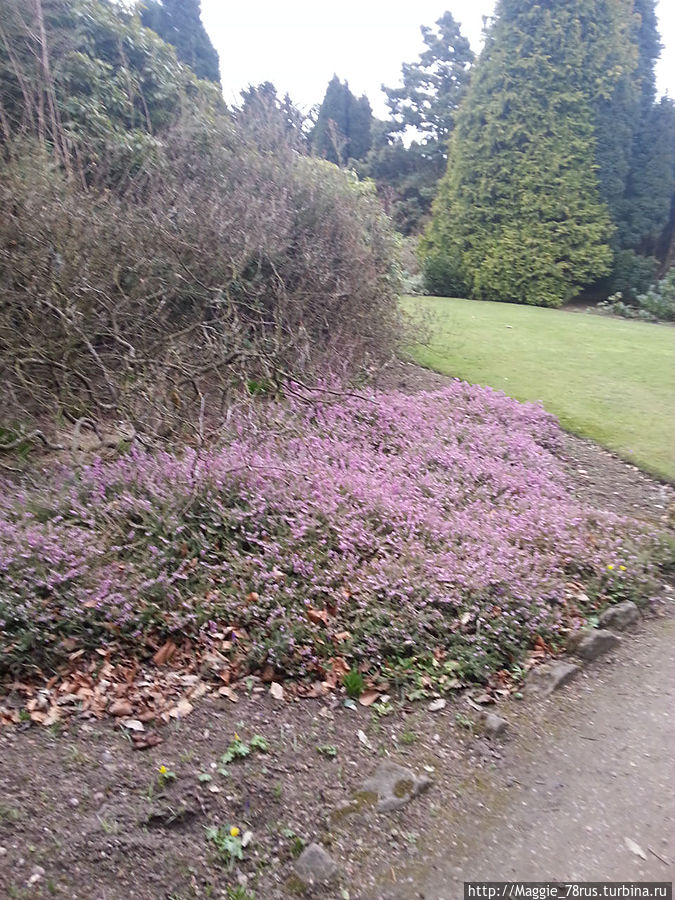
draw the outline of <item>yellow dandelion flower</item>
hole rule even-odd
[[[167,767],[165,765],[161,765],[159,768],[159,774],[162,775],[166,775],[168,771]]]
[[[233,837],[238,837],[240,833],[240,829],[236,826],[232,826],[230,829],[230,835]]]
[[[235,731],[234,737],[236,741],[239,741],[240,739],[239,735]]]
[[[620,565],[619,568],[622,571],[626,571],[626,566],[622,565]]]
[[[608,570],[611,571],[614,569],[614,565],[613,564],[609,564],[607,567]]]

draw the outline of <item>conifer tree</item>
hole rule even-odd
[[[336,74],[329,83],[324,98],[319,110],[316,123],[312,133],[312,146],[315,153],[338,165],[343,165],[351,158],[356,160],[363,159],[371,148],[373,116],[369,101],[365,95],[357,99],[350,90],[347,82],[342,83]]]
[[[150,28],[166,41],[175,47],[178,58],[192,69],[198,77],[218,83],[220,79],[218,55],[202,23],[200,0],[147,0],[141,4],[141,19],[144,25]]]
[[[661,48],[655,11],[655,0],[635,0],[633,24],[633,36],[637,51],[637,63],[634,75],[634,89],[637,99],[630,144],[629,167],[624,185],[622,201],[616,216],[618,246],[646,253],[654,253],[659,236],[668,220],[674,187],[675,141],[672,100],[656,101],[655,67]]]
[[[402,84],[395,88],[383,87],[392,117],[392,131],[402,131],[409,127],[415,129],[426,156],[438,166],[441,175],[447,158],[447,143],[454,127],[457,110],[465,94],[474,57],[468,39],[462,35],[460,27],[450,12],[445,12],[436,22],[434,27],[422,26],[421,31],[425,49],[416,61],[402,65]]]
[[[594,108],[597,98],[611,99],[623,74],[632,69],[626,12],[632,0],[559,0],[546,4],[533,0],[501,0],[481,57],[474,68],[466,101],[460,111],[450,149],[449,165],[434,206],[434,216],[422,245],[428,270],[434,274],[436,289],[446,281],[448,293],[462,289],[479,298],[556,306],[576,295],[580,288],[607,273],[613,255],[609,243],[614,230],[598,184]]]
[[[439,181],[446,167],[448,140],[453,129],[458,108],[466,92],[474,55],[467,40],[450,12],[446,12],[436,21],[435,27],[421,26],[421,32],[425,48],[415,62],[402,64],[401,84],[395,88],[383,87],[392,118],[386,122],[378,122],[373,132],[373,146],[359,172],[362,176],[374,178],[386,209],[399,231],[406,235],[418,233],[429,214]],[[409,142],[401,136],[414,128],[415,139]]]

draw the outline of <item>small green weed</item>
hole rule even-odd
[[[269,745],[266,739],[262,735],[254,734],[250,740],[250,748],[259,752],[263,753],[267,753],[269,750]]]
[[[296,834],[291,828],[283,828],[281,831],[281,835],[285,838],[291,841],[290,854],[295,858],[299,857],[303,850],[306,843],[304,839]]]
[[[458,712],[455,716],[455,721],[458,726],[467,730],[473,732],[474,728],[474,723],[472,719],[466,715]]]
[[[233,869],[235,864],[243,859],[243,847],[239,827],[233,826],[228,828],[212,826],[206,828],[206,839],[215,846],[216,851],[223,862],[227,863],[229,871]]]
[[[365,682],[362,674],[357,669],[353,669],[344,675],[343,680],[343,685],[349,697],[353,699],[360,697],[364,690],[365,686]]]
[[[176,780],[177,777],[175,772],[169,770],[166,765],[162,765],[159,766],[157,778],[157,782],[160,789],[161,790],[169,783]]]
[[[238,884],[236,887],[227,887],[227,900],[255,900],[255,895],[243,886]]]
[[[244,742],[236,732],[234,739],[230,744],[225,752],[221,757],[221,762],[224,766],[235,761],[235,760],[244,758],[250,755],[252,750],[262,753],[269,752],[269,745],[266,739],[260,735],[253,735],[248,743]]]
[[[0,802],[0,824],[17,822],[21,817],[21,813],[19,810],[4,803]]]
[[[410,730],[405,730],[401,735],[399,740],[401,744],[407,745],[411,745],[417,741],[417,736],[414,732]]]
[[[388,701],[381,701],[372,707],[374,712],[380,717],[386,716],[390,714],[394,711],[393,705]]]
[[[325,745],[317,746],[317,752],[329,758],[336,758],[338,754],[337,746],[326,744]]]

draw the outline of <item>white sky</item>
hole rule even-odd
[[[415,61],[423,47],[419,26],[432,25],[446,9],[451,11],[476,51],[480,46],[483,16],[492,14],[495,0],[311,0],[202,0],[203,21],[220,56],[223,89],[227,103],[237,102],[240,89],[266,80],[273,82],[280,94],[288,92],[296,104],[306,110],[322,100],[327,83],[334,74],[348,81],[353,93],[367,93],[376,115],[384,116],[387,108],[379,85],[395,86],[399,82],[401,63]],[[659,92],[675,97],[675,0],[659,0],[658,9],[661,38],[665,46],[657,71]]]

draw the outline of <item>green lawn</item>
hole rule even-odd
[[[426,297],[407,297],[402,301],[407,311],[421,314],[431,323],[430,345],[414,347],[414,356],[421,365],[473,382],[497,388],[519,400],[540,401],[546,409],[558,416],[564,428],[603,444],[643,468],[675,481],[675,327],[616,319],[580,312],[570,312],[509,304]]]

